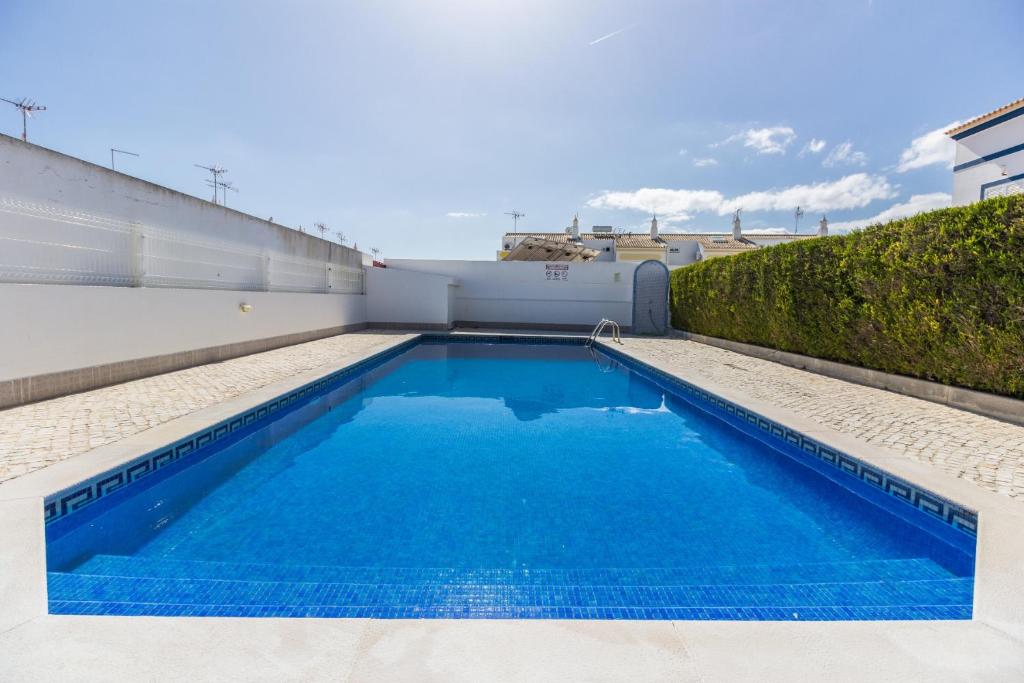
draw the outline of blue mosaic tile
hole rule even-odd
[[[937,535],[954,536],[964,553],[935,551],[928,559],[916,557],[842,562],[803,562],[672,567],[526,568],[316,566],[170,559],[160,556],[159,543],[148,546],[149,555],[89,554],[73,547],[66,559],[74,571],[51,571],[48,577],[51,613],[168,616],[270,616],[303,617],[765,620],[970,619],[973,593],[973,551],[977,514],[784,426],[602,345],[596,353],[602,371],[625,367],[658,387],[772,447],[778,458],[808,464],[834,481]],[[49,540],[59,539],[129,500],[141,500],[139,493],[188,468],[193,483],[198,469],[217,477],[217,469],[197,465],[272,422],[277,426],[302,417],[302,406],[331,410],[312,401],[344,386],[363,391],[357,379],[418,345],[456,344],[580,346],[586,339],[508,335],[425,335],[255,407],[45,500]],[[261,532],[259,543],[286,548],[295,540],[287,527],[277,534],[249,525],[231,541],[245,546],[251,532]],[[284,495],[268,494],[267,509],[287,510],[299,490]],[[521,421],[535,419],[538,407],[523,402],[509,406]],[[771,519],[745,508],[741,522],[770,528]],[[214,521],[231,512],[227,498],[203,511]],[[456,507],[444,510],[452,522],[464,512]],[[449,553],[461,540],[444,538]],[[259,468],[249,468],[246,476],[261,477]],[[720,545],[726,548],[737,539],[721,538]],[[84,562],[71,561],[78,552],[86,553]],[[521,550],[530,539],[516,538]]]
[[[781,446],[786,445],[794,447],[843,472],[900,500],[972,537],[976,537],[978,520],[976,512],[830,447],[802,434],[719,397],[699,387],[628,356],[603,343],[598,343],[601,351],[614,358],[625,366],[650,378],[663,388],[720,416],[734,418],[731,423],[738,421],[755,426],[765,435],[774,438]]]

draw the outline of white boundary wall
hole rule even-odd
[[[631,325],[633,272],[637,264],[624,262],[561,263],[388,259],[388,269],[399,269],[448,277],[454,279],[454,303],[451,314],[456,324],[482,323],[488,325],[591,327],[604,317],[612,318],[625,327]],[[413,298],[421,296],[415,291],[407,291],[406,296]],[[549,267],[558,266],[564,270]]]
[[[0,381],[102,365],[345,326],[360,326],[366,322],[366,296],[292,293],[11,284],[0,284],[0,315],[5,323],[0,338]],[[251,313],[241,312],[241,303],[252,305]]]
[[[457,284],[453,277],[389,267],[385,268],[368,268],[366,272],[367,306],[367,319],[371,326],[399,327],[406,326],[450,329],[454,320],[452,303],[454,299],[452,292]]]
[[[360,294],[363,290],[362,254],[331,242],[0,134],[0,282],[160,287]]]

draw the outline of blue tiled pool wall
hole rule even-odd
[[[935,581],[931,603],[906,605],[898,581],[912,576],[918,584],[940,576],[942,570],[912,566],[882,583],[846,587],[841,567],[831,566],[825,584],[815,582],[816,573],[803,578],[812,586],[765,585],[759,594],[761,607],[737,607],[729,603],[738,590],[728,582],[750,583],[751,566],[741,567],[742,577],[721,576],[721,585],[683,586],[640,586],[647,578],[600,570],[593,577],[580,570],[515,572],[504,580],[465,577],[442,581],[428,570],[396,569],[402,576],[374,576],[335,578],[315,575],[281,587],[271,595],[249,581],[220,581],[223,569],[211,566],[220,596],[231,595],[232,605],[203,602],[204,576],[174,581],[121,571],[111,573],[105,594],[71,574],[52,574],[50,613],[127,615],[424,618],[503,618],[787,620],[970,619],[970,601],[962,596],[971,578]],[[120,499],[189,467],[263,427],[292,420],[305,423],[317,398],[342,389],[347,397],[388,369],[382,366],[416,345],[415,339],[345,370],[333,383],[318,379],[319,390],[261,417],[219,439],[193,449],[146,475],[92,500],[48,526],[47,536],[66,524],[74,526],[120,503]],[[669,397],[699,408],[773,447],[781,458],[793,458],[842,483],[846,489],[879,503],[879,507],[900,512],[917,527],[933,522],[936,537],[955,535],[973,550],[973,537],[877,488],[868,486],[848,469],[818,461],[769,429],[745,423],[747,418],[684,390],[685,384],[603,347],[610,363],[620,363],[659,386]],[[466,338],[460,335],[457,343],[521,344],[518,337],[488,335]],[[190,604],[146,603],[153,595],[190,596]],[[540,337],[545,344],[583,344],[583,338]],[[449,337],[432,334],[419,340],[425,344],[446,343]],[[495,600],[493,588],[477,583],[500,583],[503,599]],[[291,568],[267,565],[260,571],[295,571]],[[406,573],[424,573],[419,587]],[[779,580],[793,581],[795,574],[787,568]],[[694,579],[673,574],[668,579],[683,582]],[[810,598],[824,606],[807,607]],[[241,415],[256,414],[265,404]],[[823,599],[820,590],[834,591]],[[71,495],[82,486],[67,489]],[[110,474],[93,479],[96,484]]]
[[[976,543],[978,519],[976,512],[929,491],[796,431],[620,352],[606,344],[599,343],[600,351],[626,367],[644,376],[664,390],[721,419],[743,432],[813,468],[845,488],[883,507],[947,542],[973,555]]]
[[[66,524],[57,524],[76,514],[76,525],[88,520],[77,515],[87,509],[94,516],[117,502],[129,486],[152,486],[179,469],[164,471],[168,465],[196,462],[219,449],[249,435],[282,410],[300,407],[334,389],[340,384],[362,376],[419,344],[474,344],[584,345],[586,337],[513,335],[443,335],[421,335],[300,387],[295,390],[232,417],[210,428],[201,430],[163,448],[157,449],[132,461],[49,496],[44,500],[44,516],[48,537],[53,538],[61,536]],[[107,503],[100,509],[93,505],[101,500]]]
[[[585,337],[510,335],[443,335],[431,334],[412,339],[310,383],[132,461],[44,499],[44,510],[48,538],[60,537],[67,530],[103,512],[139,486],[149,486],[261,428],[267,421],[280,417],[281,410],[297,408],[390,361],[416,345],[453,343],[583,345]],[[604,344],[597,345],[602,353],[655,383],[664,390],[724,420],[745,433],[810,466],[845,487],[973,555],[977,526],[976,513],[817,441],[628,356]]]
[[[414,338],[261,404],[117,467],[46,497],[44,501],[44,517],[48,538],[60,537],[67,529],[85,522],[113,506],[125,496],[143,487],[147,488],[188,466],[209,456],[266,426],[268,422],[281,417],[282,412],[295,410],[336,389],[339,385],[361,377],[397,357],[417,344],[419,340]]]

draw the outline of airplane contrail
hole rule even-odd
[[[600,37],[590,42],[589,45],[592,46],[611,38],[635,27],[637,24],[632,24]]]

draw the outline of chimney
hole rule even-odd
[[[734,212],[733,221],[733,229],[732,233],[733,239],[737,240],[741,240],[741,229],[740,210],[738,209]]]
[[[574,215],[573,222],[572,220],[571,235],[572,239],[577,240],[579,239],[579,227],[578,214]]]
[[[818,236],[823,237],[828,235],[828,222],[827,217],[823,215],[819,223]]]
[[[658,225],[657,221],[656,216],[652,216],[650,231],[650,235],[652,239],[658,239]]]

